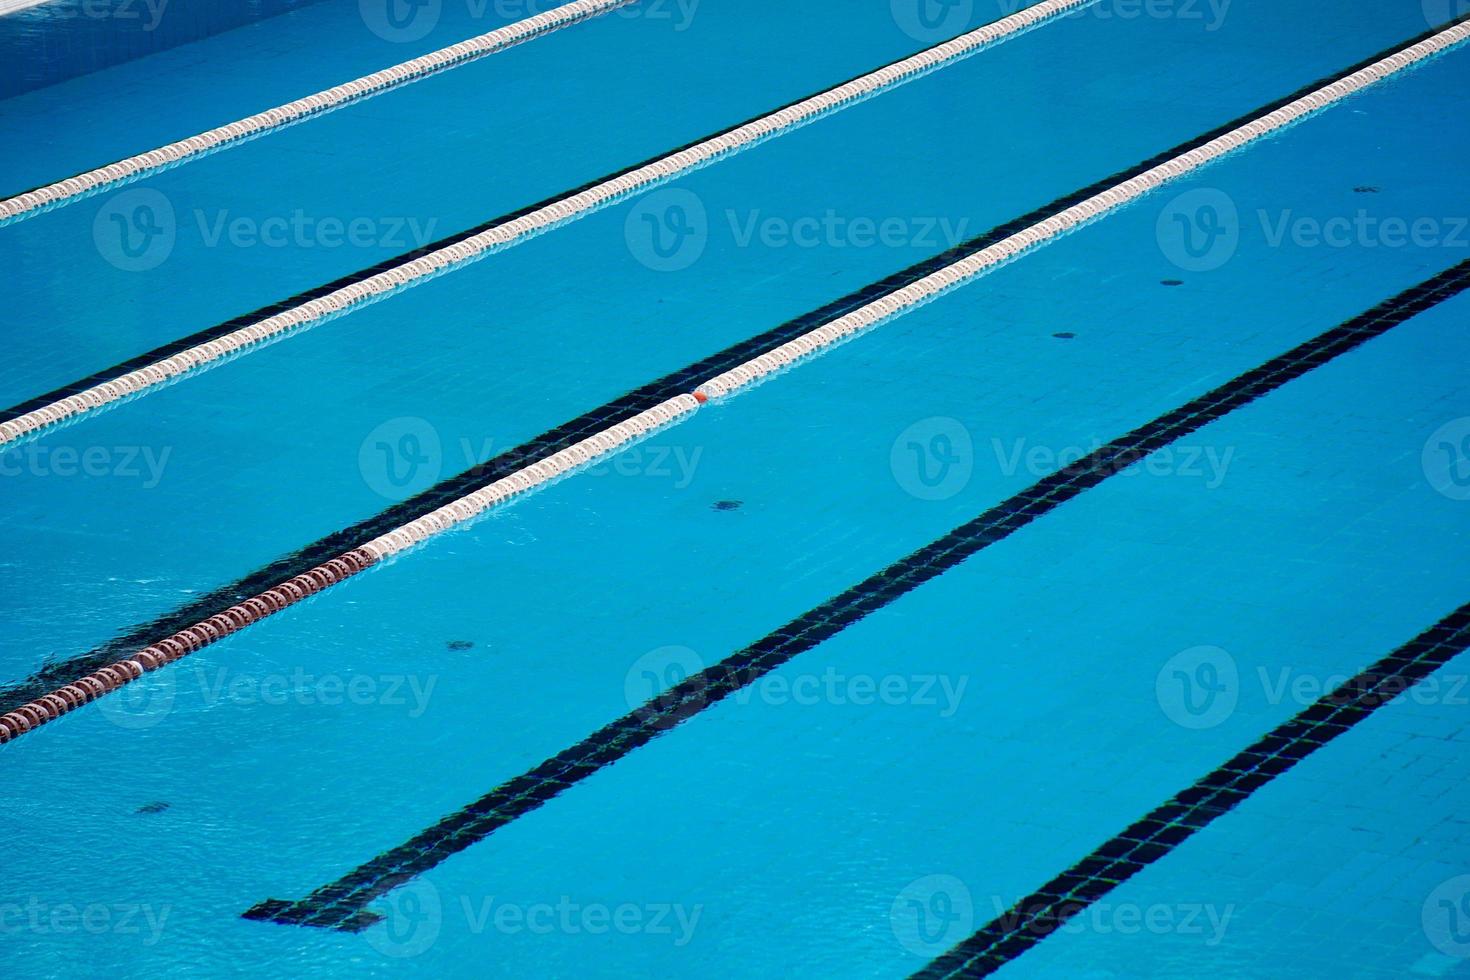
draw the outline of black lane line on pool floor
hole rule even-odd
[[[914,975],[915,980],[986,977],[1045,939],[1077,914],[1167,854],[1303,759],[1347,731],[1470,646],[1470,607],[1468,603],[1352,678],[1099,847],[1082,860]]]
[[[25,680],[6,686],[0,681],[0,714],[8,712],[136,651],[162,636],[172,635],[376,537],[635,414],[691,390],[696,385],[969,255],[1272,111],[1452,25],[1446,24],[1375,54],[1337,74],[1324,77],[1125,170],[1117,172],[808,313],[731,346],[614,399],[347,528],[336,531],[229,584],[216,588],[178,609],[133,628],[103,646],[85,654],[47,664]],[[28,408],[24,405],[9,413],[0,412],[0,421]],[[321,288],[326,292],[350,280],[343,280]],[[178,342],[188,347],[196,338]],[[1470,21],[1470,13],[1458,20]]]
[[[265,900],[244,913],[247,919],[356,931],[381,919],[365,905],[537,808],[575,784],[938,575],[1152,453],[1355,348],[1470,287],[1470,259],[1459,264],[1107,444],[797,618],[749,646],[689,678],[531,770],[512,779],[412,838],[298,901]]]

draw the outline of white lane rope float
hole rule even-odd
[[[0,447],[192,374],[433,277],[525,241],[652,187],[669,181],[940,68],[945,67],[1097,0],[1043,0],[1024,10],[612,178],[396,266],[208,341],[25,413],[0,424]]]
[[[499,52],[630,3],[635,0],[575,0],[564,5],[334,87],[169,144],[0,201],[0,227],[58,207],[342,107]]]
[[[706,402],[725,399],[979,277],[1047,243],[1119,209],[1150,192],[1469,39],[1470,22],[1465,22],[1406,48],[1099,193],[700,384],[693,392],[676,396],[365,543],[275,587],[21,707],[0,717],[0,743],[10,740],[138,678],[431,538],[582,468],[588,467],[656,432],[690,417]]]

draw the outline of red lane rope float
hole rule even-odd
[[[134,656],[114,662],[66,686],[27,703],[0,718],[0,745],[9,741],[143,676],[339,583],[390,556],[583,467],[592,464],[677,421],[698,408],[696,397],[686,394],[668,400],[456,500],[145,648]]]
[[[20,707],[0,717],[0,745],[34,729],[196,651],[371,567],[378,560],[362,549],[354,549],[149,646],[132,657],[115,662]]]

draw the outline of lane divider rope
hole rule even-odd
[[[368,542],[151,645],[134,656],[120,660],[0,716],[0,745],[137,679],[366,570],[390,556],[479,515],[490,508],[511,501],[575,469],[612,454],[684,417],[698,407],[696,396],[685,394],[661,403]]]
[[[144,649],[134,657],[118,661],[0,717],[0,743],[6,742],[140,677],[365,570],[373,565],[577,470],[593,464],[662,429],[683,421],[707,402],[727,398],[887,320],[907,312],[1028,252],[1137,199],[1142,195],[1470,39],[1468,20],[1344,77],[1020,231],[697,386],[693,392],[676,396],[386,533],[281,584]]]
[[[18,221],[265,134],[499,52],[630,3],[635,0],[575,0],[564,5],[328,89],[187,138],[0,201],[0,226]]]
[[[1096,0],[1042,0],[1031,7],[619,175],[319,297],[278,312],[256,322],[0,423],[0,448],[36,432],[147,391],[393,293],[495,252],[518,245],[551,229],[741,151],[1005,41]]]
[[[905,313],[1048,242],[1116,210],[1158,188],[1470,38],[1470,22],[1463,22],[1361,69],[1087,199],[787,343],[705,382],[695,393],[707,399],[721,399],[760,382],[794,362],[847,339],[901,313]]]

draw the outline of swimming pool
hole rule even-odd
[[[1463,819],[1470,634],[1470,449],[1467,65],[1470,12],[1459,0],[1356,3],[1082,0],[777,4],[769,0],[361,3],[325,0],[0,100],[0,250],[9,268],[0,422],[6,519],[0,526],[0,763],[6,768],[0,961],[20,975],[262,975],[1334,977],[1470,975],[1470,835]]]

